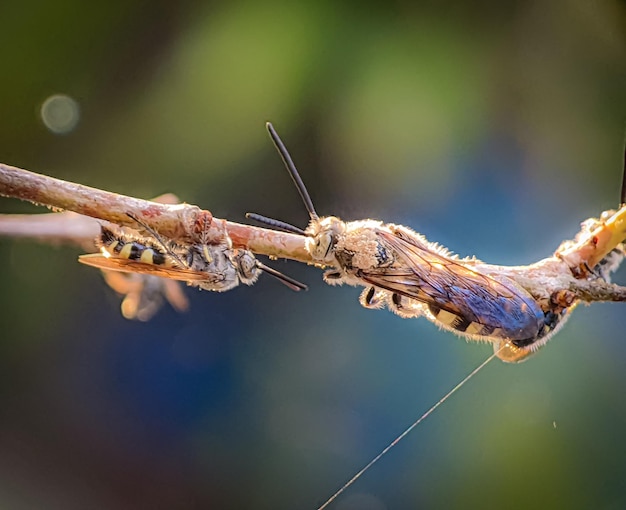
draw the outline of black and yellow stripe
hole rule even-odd
[[[483,337],[497,336],[498,329],[470,320],[463,316],[442,309],[434,305],[429,305],[429,311],[434,318],[443,325],[456,331],[470,335],[482,336]]]
[[[102,252],[107,254],[112,257],[126,259],[146,264],[157,265],[167,267],[173,267],[176,265],[171,257],[162,249],[154,245],[147,239],[140,239],[128,237],[120,233],[117,233],[107,227],[102,226],[100,236],[98,240]]]

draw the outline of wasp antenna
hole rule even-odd
[[[144,229],[148,232],[156,239],[165,247],[165,245],[160,236],[154,229],[145,223],[136,216],[130,212],[126,212],[126,215],[141,226]]]
[[[168,255],[175,259],[182,267],[186,267],[186,265],[176,253],[166,243],[156,231],[133,214],[129,212],[126,212],[126,215],[141,226],[144,229],[152,235],[154,239],[158,242]]]
[[[308,290],[308,286],[278,271],[257,261],[257,267],[261,270],[277,279],[292,290],[297,291],[304,290]]]
[[[297,227],[285,222],[264,216],[260,215],[256,213],[246,213],[246,218],[251,219],[255,221],[282,231],[293,233],[301,235],[306,235],[305,231]]]
[[[319,216],[316,212],[309,194],[296,168],[290,155],[281,139],[270,122],[266,122],[266,127],[274,144],[278,151],[301,197],[310,216],[311,220],[318,220]]]

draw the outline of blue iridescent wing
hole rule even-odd
[[[377,233],[381,246],[387,251],[396,255],[392,265],[359,271],[359,277],[374,286],[426,304],[435,317],[441,309],[455,315],[460,323],[481,325],[484,329],[477,335],[494,336],[515,340],[531,339],[538,336],[544,324],[544,313],[534,299],[527,293],[513,284],[509,285],[483,274],[462,263],[439,253],[411,232],[398,228],[392,232],[378,229]],[[456,329],[463,331],[454,325],[450,325]]]

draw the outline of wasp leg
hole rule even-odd
[[[371,309],[379,309],[383,307],[386,302],[387,292],[385,291],[379,290],[372,286],[373,287],[367,287],[361,294],[359,300],[361,305],[366,308]]]
[[[326,283],[332,285],[342,285],[345,281],[343,276],[340,271],[333,270],[329,270],[324,273],[323,278]]]
[[[426,311],[424,305],[419,302],[396,293],[391,294],[387,293],[387,307],[393,312],[403,318],[413,318],[425,315]]]

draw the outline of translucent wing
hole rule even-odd
[[[512,286],[508,286],[467,266],[437,253],[424,242],[407,232],[398,229],[393,232],[377,230],[381,245],[397,255],[397,261],[390,267],[384,267],[359,272],[359,277],[372,285],[426,304],[435,315],[441,310],[451,313],[468,323],[477,323],[484,327],[483,335],[491,334],[515,340],[524,340],[534,338],[539,334],[544,323],[544,313],[532,297],[523,291]]]
[[[134,261],[129,259],[112,257],[106,257],[100,254],[88,254],[79,256],[79,262],[84,264],[102,269],[125,272],[146,274],[175,280],[193,282],[217,282],[221,280],[220,276],[211,273],[195,271],[187,269],[171,267],[166,267]]]

